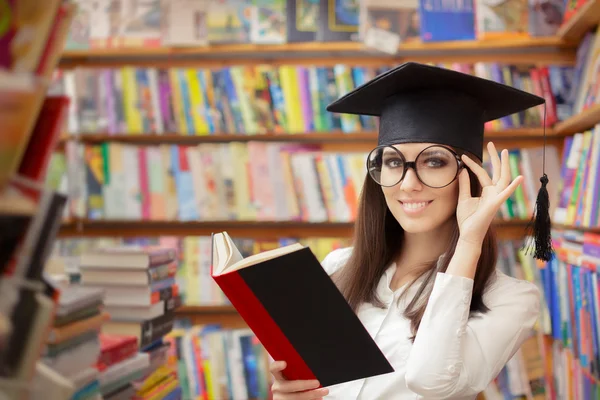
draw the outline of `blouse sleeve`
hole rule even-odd
[[[483,391],[515,353],[530,334],[540,313],[540,291],[533,283],[519,280],[500,274],[484,296],[484,302],[490,311],[468,318],[473,284],[473,279],[442,273],[438,273],[425,311],[407,362],[406,384],[410,390],[429,399],[444,399],[456,396],[473,396]]]
[[[330,276],[342,267],[343,267],[351,255],[352,250],[351,246],[334,250],[327,254],[321,263],[322,266],[327,273]]]

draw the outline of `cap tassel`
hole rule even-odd
[[[550,204],[549,203],[549,197],[547,187],[549,180],[545,172],[545,158],[546,136],[545,130],[546,122],[546,103],[544,103],[544,127],[543,170],[543,174],[540,179],[541,187],[538,192],[534,212],[532,217],[527,227],[527,236],[531,238],[526,250],[527,255],[531,250],[532,241],[534,242],[535,250],[533,254],[536,259],[545,261],[549,261],[553,256],[554,251],[552,247],[551,228],[551,219],[549,213]]]

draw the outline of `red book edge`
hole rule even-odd
[[[132,356],[138,352],[138,342],[136,336],[109,335],[101,333],[99,336],[101,344],[101,352],[98,358],[96,366],[100,372],[111,366]]]
[[[52,154],[61,132],[70,100],[68,96],[50,96],[45,98],[35,125],[23,154],[19,165],[18,174],[34,181],[38,181],[43,180]]]

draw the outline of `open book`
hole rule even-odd
[[[212,266],[211,275],[274,360],[285,360],[288,366],[283,372],[287,379],[318,379],[323,387],[358,379],[393,372],[391,366],[338,289],[309,248],[297,243],[244,258],[226,232],[212,235]]]

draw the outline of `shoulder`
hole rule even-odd
[[[532,316],[537,316],[540,311],[542,294],[538,287],[532,282],[509,276],[497,269],[489,286],[484,293],[483,298],[484,304],[492,310],[505,308],[508,312],[513,311],[517,313],[523,312]]]
[[[332,251],[326,255],[321,264],[328,275],[331,275],[337,271],[346,264],[352,253],[353,247],[344,247]]]

